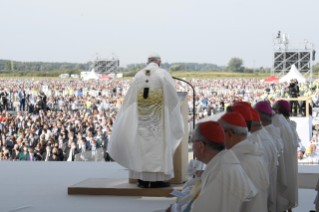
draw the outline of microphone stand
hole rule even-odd
[[[193,92],[193,131],[195,128],[195,110],[196,112],[195,107],[195,96],[196,98],[195,90],[194,86],[187,81],[176,77],[171,77],[176,80],[181,81],[187,84],[192,88]],[[193,159],[195,159],[195,156],[193,152]]]

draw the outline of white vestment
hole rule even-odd
[[[256,143],[252,143],[250,140],[246,139],[233,146],[231,149],[234,153],[240,162],[241,166],[256,188],[258,193],[252,200],[248,202],[244,202],[241,209],[242,212],[256,212],[254,211],[263,212],[268,212],[267,201],[267,191],[269,187],[269,174],[262,157],[263,152],[260,151],[260,146]]]
[[[271,211],[276,212],[276,189],[277,175],[278,155],[278,151],[272,138],[267,131],[263,128],[252,133],[252,135],[258,135],[264,148],[264,149],[263,153],[267,155],[267,169],[269,173],[269,177],[270,185],[268,191],[268,202],[267,200],[268,207],[268,211]]]
[[[118,114],[113,129],[108,149],[110,156],[117,162],[130,170],[130,178],[139,179],[147,181],[161,181],[168,180],[174,177],[173,156],[176,149],[180,143],[184,133],[184,127],[178,98],[173,79],[168,72],[151,63],[150,65],[136,74]],[[147,98],[145,98],[145,87],[149,89]]]
[[[257,190],[249,178],[245,173],[241,166],[239,161],[232,150],[224,150],[216,155],[207,165],[202,177],[201,191],[197,199],[193,202],[192,207],[192,212],[238,212],[241,206],[244,201],[252,199],[257,194]]]
[[[286,172],[287,178],[287,189],[283,193],[281,197],[280,195],[276,204],[277,211],[283,211],[287,210],[296,206],[296,186],[298,189],[298,183],[296,173],[296,167],[297,161],[295,162],[293,161],[295,157],[292,155],[297,154],[297,151],[294,139],[295,137],[291,127],[286,118],[281,114],[276,114],[273,118],[273,122],[272,122],[274,126],[279,128],[281,136],[284,146],[284,151],[283,156],[285,163]]]
[[[298,205],[298,159],[297,155],[298,155],[299,142],[299,138],[298,134],[296,130],[297,125],[296,122],[289,119],[288,118],[288,123],[289,123],[293,133],[293,137],[294,147],[295,150],[291,156],[293,162],[294,174],[295,179],[296,183],[294,187],[295,199],[295,207],[299,206]]]
[[[276,204],[281,199],[283,198],[282,195],[287,188],[287,182],[286,169],[284,157],[284,149],[283,142],[280,136],[280,129],[276,127],[272,124],[265,126],[265,128],[267,131],[271,136],[275,142],[276,143],[277,151],[279,148],[279,153],[278,162],[279,164],[277,168],[277,191],[276,200],[277,198]]]

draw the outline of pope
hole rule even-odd
[[[138,179],[138,186],[142,188],[168,187],[170,184],[164,181],[170,180],[174,177],[173,156],[184,134],[184,127],[178,98],[174,82],[171,76],[167,71],[160,68],[161,64],[161,59],[158,54],[154,53],[148,57],[147,67],[138,72],[135,76],[125,98],[122,106],[117,116],[109,144],[109,153],[112,158],[121,165],[129,169],[130,178],[134,179]]]

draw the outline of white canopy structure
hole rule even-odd
[[[290,70],[288,74],[287,74],[281,78],[280,77],[279,82],[288,82],[288,84],[291,80],[292,79],[297,79],[299,83],[304,83],[306,82],[306,78],[299,72],[295,66],[296,65],[292,65]]]
[[[99,79],[99,76],[96,74],[94,69],[92,69],[92,71],[87,74],[87,75],[83,77],[83,80],[88,80],[92,79],[97,80]]]

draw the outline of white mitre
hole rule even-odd
[[[160,55],[154,52],[148,56],[148,59],[155,58],[161,59]]]

